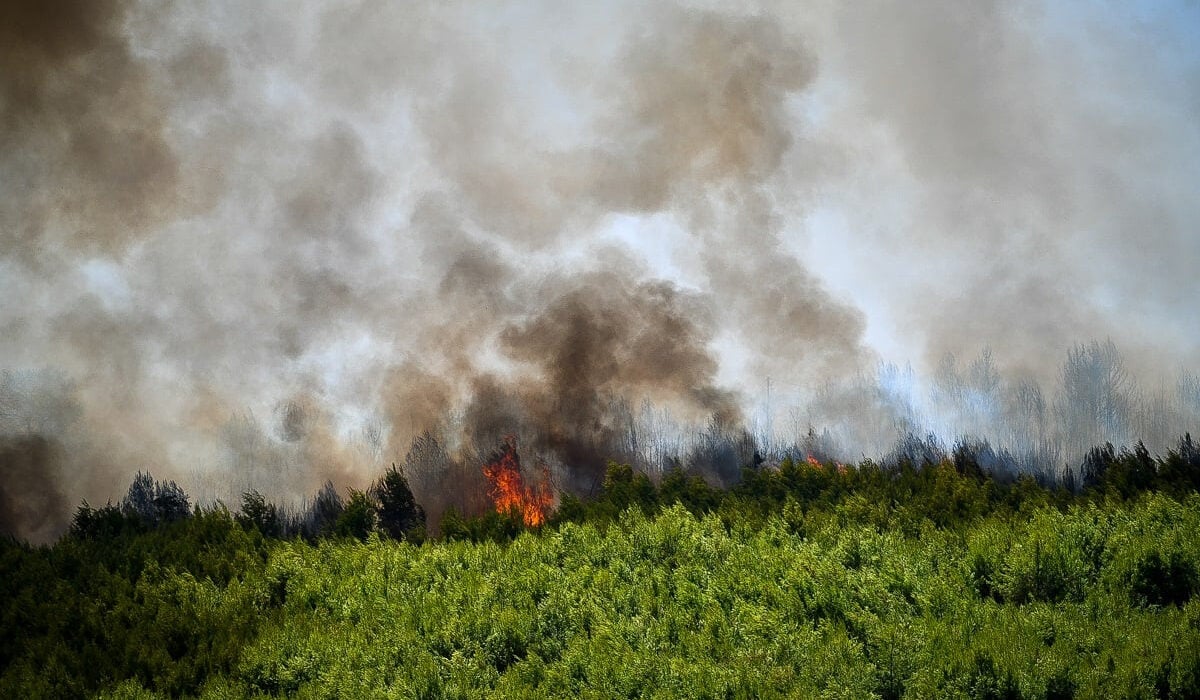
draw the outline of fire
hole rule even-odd
[[[510,436],[505,439],[504,447],[499,455],[483,466],[483,472],[491,485],[489,496],[493,499],[497,513],[506,513],[514,509],[519,512],[525,525],[531,527],[536,527],[544,524],[554,500],[553,494],[547,486],[549,473],[544,474],[543,482],[533,486],[524,484],[515,437]]]
[[[819,469],[824,469],[826,468],[824,464],[811,454],[806,457],[807,463],[814,468]],[[844,476],[848,473],[848,469],[846,465],[840,462],[834,461],[833,463],[834,467],[838,474]]]

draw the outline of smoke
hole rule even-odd
[[[0,444],[0,472],[4,482],[0,489],[0,531],[7,533],[20,533],[31,538],[43,538],[59,533],[65,524],[63,517],[67,504],[59,490],[57,482],[60,476],[56,467],[60,459],[61,448],[39,435],[22,438],[5,438]]]
[[[79,412],[70,382],[61,376],[48,373],[21,373],[4,372],[0,377],[0,532],[21,535],[37,540],[49,539],[61,533],[68,523],[70,503],[63,492],[62,484],[67,468],[73,464],[70,448],[87,447],[79,443],[77,427]]]
[[[888,451],[897,435],[935,431],[947,445],[959,432],[1041,449],[1056,466],[1092,437],[1172,439],[1169,432],[1195,418],[1180,375],[1200,350],[1190,317],[1199,247],[1193,191],[1200,147],[1194,7],[1093,9],[1064,3],[736,4],[602,3],[580,9],[533,1],[493,8],[351,0],[273,8],[119,0],[16,2],[0,8],[0,312],[4,530],[43,540],[64,528],[72,503],[118,498],[139,469],[185,486],[197,502],[253,489],[297,501],[326,483],[363,486],[393,461],[405,465],[419,499],[469,510],[481,508],[480,460],[515,433],[527,463],[549,466],[561,488],[592,489],[609,456],[655,471],[674,458],[728,481],[754,439],[767,451],[815,430],[850,458]],[[1061,368],[1118,361],[1126,379],[1099,392],[1121,400],[1080,419],[1069,402],[1091,396]],[[1092,338],[1112,338],[1112,352],[1078,345]],[[992,347],[987,366],[958,363]]]
[[[499,339],[505,355],[533,370],[525,389],[518,389],[530,429],[544,432],[539,441],[573,471],[572,475],[579,483],[596,483],[608,458],[618,457],[622,433],[628,429],[612,406],[616,400],[648,400],[733,421],[740,413],[734,394],[715,385],[717,364],[706,348],[711,338],[710,323],[706,323],[707,310],[697,299],[689,298],[670,285],[660,282],[633,285],[611,273],[581,279],[578,286],[555,298],[527,322],[518,322],[503,328]],[[505,415],[500,406],[474,405],[471,412],[477,417]]]
[[[1197,51],[1185,47],[1200,24],[1194,5],[1173,4],[1145,12],[1081,7],[1073,3],[957,3],[934,0],[903,5],[870,1],[836,9],[836,30],[813,41],[853,79],[841,83],[821,122],[825,135],[874,159],[858,158],[833,183],[850,204],[832,207],[866,238],[857,272],[874,278],[891,323],[919,329],[908,345],[924,353],[923,365],[930,370],[944,353],[973,354],[986,345],[1007,365],[1050,380],[1065,349],[1084,339],[1111,337],[1119,341],[1139,373],[1195,361],[1196,335],[1172,330],[1185,311],[1190,266],[1200,252],[1195,230],[1195,206],[1179,183],[1195,180],[1200,131],[1195,127]]]
[[[64,253],[117,255],[129,244],[176,218],[200,211],[208,204],[196,182],[204,176],[183,173],[184,166],[170,135],[169,111],[175,98],[158,81],[149,62],[138,55],[126,28],[134,13],[133,3],[117,0],[56,0],[49,2],[17,0],[0,9],[0,70],[5,76],[0,85],[0,151],[4,157],[0,169],[8,185],[0,209],[5,254],[29,264],[54,265]],[[219,61],[188,60],[181,73],[219,70]]]

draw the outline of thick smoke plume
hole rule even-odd
[[[524,462],[578,493],[595,489],[610,457],[653,473],[677,464],[728,484],[743,466],[799,446],[850,459],[887,453],[906,435],[985,438],[1023,467],[1057,473],[1093,442],[1143,440],[1160,450],[1197,421],[1194,307],[1200,107],[1197,8],[1183,3],[1147,9],[1036,2],[1004,3],[601,3],[575,8],[534,1],[484,8],[443,3],[297,2],[278,7],[113,0],[11,1],[0,7],[0,473],[0,529],[40,541],[62,532],[74,504],[118,499],[137,471],[180,482],[198,502],[254,489],[297,502],[326,483],[362,487],[396,461],[430,510],[488,508],[481,465],[510,434],[518,436]]]

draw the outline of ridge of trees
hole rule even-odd
[[[937,527],[947,527],[998,511],[1015,513],[1047,503],[1062,508],[1080,501],[1111,499],[1130,500],[1149,490],[1177,495],[1200,491],[1200,448],[1188,432],[1165,456],[1152,456],[1140,441],[1131,449],[1106,443],[1089,449],[1078,469],[1067,469],[1061,476],[1013,473],[1010,455],[979,440],[961,440],[948,451],[933,437],[905,436],[885,458],[847,465],[798,453],[768,467],[757,457],[743,467],[740,480],[728,489],[714,486],[700,476],[673,465],[657,482],[629,465],[610,461],[599,495],[588,499],[564,492],[548,526],[571,522],[610,523],[631,506],[649,515],[678,503],[694,514],[719,513],[726,521],[759,522],[793,502],[803,507],[830,507],[855,499],[889,514],[901,509],[914,524],[925,519]],[[240,527],[270,539],[380,538],[420,543],[428,538],[426,511],[416,500],[403,472],[393,464],[365,490],[349,489],[344,498],[329,480],[299,511],[277,506],[255,490],[244,493],[239,511],[229,515]],[[76,539],[110,539],[166,527],[224,507],[190,509],[188,495],[174,482],[156,481],[147,473],[138,473],[120,504],[94,508],[84,501],[76,512],[68,535]],[[452,507],[442,514],[438,535],[442,540],[509,541],[526,529],[518,513],[465,514]]]
[[[290,539],[298,537],[310,542],[325,538],[350,538],[365,539],[373,533],[381,537],[420,543],[425,539],[426,515],[421,505],[417,503],[403,474],[394,464],[364,491],[350,488],[347,499],[341,496],[331,481],[327,481],[310,502],[296,512],[278,506],[254,489],[243,494],[240,511],[232,515],[220,502],[207,510],[200,507],[190,510],[188,495],[174,482],[157,481],[148,473],[138,472],[121,502],[94,508],[85,500],[75,512],[68,536],[77,539],[110,539],[144,532],[213,512],[223,512],[244,529],[272,539]]]

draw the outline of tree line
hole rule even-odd
[[[350,489],[344,499],[331,481],[327,481],[311,500],[297,509],[277,505],[255,490],[243,493],[240,510],[232,516],[239,525],[273,539],[299,538],[312,542],[325,538],[346,537],[364,539],[372,533],[388,538],[418,543],[426,539],[426,517],[424,509],[415,499],[403,473],[394,464],[365,490]],[[84,501],[74,514],[68,536],[84,539],[111,538],[130,533],[144,532],[200,515],[204,510],[201,506],[191,507],[188,495],[173,481],[157,481],[149,473],[138,472],[121,502],[96,508]],[[224,505],[219,503],[211,509],[228,513]]]
[[[1097,499],[1133,499],[1144,492],[1159,491],[1177,495],[1200,491],[1200,447],[1188,432],[1165,455],[1153,456],[1140,441],[1131,449],[1106,443],[1088,450],[1080,464],[1056,475],[1023,473],[1012,468],[1013,456],[983,440],[963,439],[947,450],[935,436],[906,435],[882,458],[849,465],[800,451],[769,465],[753,451],[734,483],[726,488],[677,463],[656,479],[626,463],[610,461],[601,487],[591,496],[562,492],[548,523],[552,527],[567,522],[609,522],[632,506],[649,515],[678,504],[695,514],[721,513],[728,521],[757,522],[780,510],[790,499],[802,504],[830,506],[854,498],[886,510],[902,508],[916,519],[925,519],[945,528],[1000,510],[1019,512],[1026,504],[1066,506]],[[238,525],[271,539],[366,539],[371,535],[418,544],[433,535],[443,540],[509,541],[527,528],[518,512],[498,512],[493,508],[467,514],[450,505],[431,533],[423,506],[416,500],[403,471],[394,464],[364,490],[349,489],[344,498],[328,480],[309,502],[295,509],[277,505],[255,490],[244,493],[239,510],[229,515]],[[156,481],[149,473],[138,473],[120,503],[94,508],[84,501],[74,515],[68,536],[77,539],[110,539],[180,523],[203,512],[174,481]],[[220,503],[209,510],[225,510]]]

